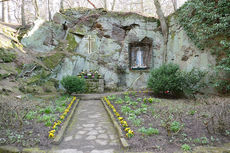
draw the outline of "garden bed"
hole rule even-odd
[[[165,152],[172,153],[170,152],[187,151],[192,150],[194,147],[203,145],[206,146],[218,146],[226,142],[230,142],[230,124],[229,120],[230,114],[230,109],[229,98],[211,97],[213,98],[200,98],[196,100],[180,99],[161,99],[153,98],[151,93],[135,92],[127,92],[120,95],[106,97],[113,107],[110,106],[111,111],[118,113],[119,118],[114,112],[114,116],[120,124],[126,137],[130,146],[130,151],[142,151]],[[134,132],[134,135],[127,135],[127,131],[124,130],[128,127]],[[121,122],[119,116],[124,118],[122,119],[127,122],[127,127]]]
[[[9,105],[9,108],[5,108],[6,110],[9,109],[10,114],[6,114],[6,112],[1,111],[1,114],[4,113],[6,118],[8,115],[8,119],[5,118],[5,120],[11,120],[10,117],[14,118],[13,123],[7,122],[9,123],[4,123],[4,118],[0,121],[1,126],[0,127],[0,145],[7,145],[16,146],[20,148],[27,147],[31,147],[37,145],[41,147],[49,147],[49,146],[61,128],[72,109],[72,105],[77,101],[71,97],[67,96],[63,96],[59,97],[55,96],[47,99],[42,98],[28,97],[21,99],[12,99],[8,101]],[[7,102],[7,98],[2,98],[0,102],[1,102],[1,107],[3,107],[2,103],[3,104]],[[17,113],[19,113],[17,118]]]

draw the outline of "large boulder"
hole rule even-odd
[[[22,44],[26,47],[38,52],[47,52],[53,50],[58,44],[58,40],[59,40],[63,39],[65,35],[65,31],[63,29],[61,24],[56,24],[52,22],[44,21],[45,20],[38,18],[34,23],[34,25],[30,31],[25,35],[23,37],[21,41]]]

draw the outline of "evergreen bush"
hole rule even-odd
[[[81,93],[85,91],[86,85],[85,80],[76,76],[68,76],[64,77],[61,81],[62,86],[63,86],[68,94],[71,94],[75,92],[76,93]]]
[[[183,94],[187,96],[192,96],[196,93],[202,88],[206,86],[207,85],[204,80],[205,75],[206,73],[199,70],[193,69],[192,71],[188,72],[181,71],[178,65],[170,63],[171,64],[165,64],[160,67],[156,69],[151,70],[150,76],[148,80],[148,87],[152,89],[154,93],[159,95],[168,96],[166,95],[177,97],[183,95]]]
[[[184,78],[180,70],[178,65],[174,64],[165,64],[160,67],[156,69],[151,70],[150,76],[148,82],[148,87],[152,89],[155,94],[164,94],[162,95],[170,94],[168,93],[169,91],[171,95],[177,95],[183,93],[183,88],[182,90],[184,79]]]

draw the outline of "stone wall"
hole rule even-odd
[[[47,53],[57,50],[61,47],[66,52],[72,53],[72,56],[68,56],[54,69],[53,77],[60,80],[67,75],[76,75],[85,70],[96,70],[103,75],[105,82],[105,89],[114,89],[118,90],[131,89],[141,89],[146,87],[150,69],[144,70],[132,70],[129,66],[129,46],[131,43],[142,42],[146,40],[150,40],[151,48],[150,50],[151,54],[150,68],[158,68],[162,63],[163,36],[160,30],[159,22],[153,18],[144,17],[134,13],[129,13],[107,12],[102,9],[91,10],[79,8],[77,9],[68,9],[61,13],[56,13],[52,24],[59,28],[46,31],[46,35],[42,36],[39,42],[43,46],[40,51]],[[189,39],[186,34],[176,20],[176,15],[172,15],[169,19],[169,37],[167,49],[167,63],[171,62],[179,64],[183,70],[190,70],[194,67],[204,70],[209,70],[211,65],[215,65],[215,58],[210,55],[208,51],[202,51],[197,49]],[[41,28],[37,28],[36,33],[26,36],[22,41],[24,45],[38,51],[38,45],[30,44],[29,46],[28,40],[36,38],[39,31],[44,31],[44,26],[47,24],[42,24]],[[92,52],[88,54],[88,41],[87,39],[89,35],[93,38],[91,48]],[[69,28],[67,31],[63,30],[60,32],[60,26],[66,21]],[[49,36],[54,36],[51,34],[58,35],[52,38],[53,41],[47,42]],[[51,47],[44,49],[44,44]],[[66,43],[62,44],[65,38]],[[49,44],[52,42],[59,42],[55,43]]]
[[[86,79],[86,86],[87,92],[92,93],[103,93],[104,91],[104,79]]]

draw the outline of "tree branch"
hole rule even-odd
[[[87,0],[95,9],[96,7],[90,0]]]
[[[1,0],[0,2],[5,2],[10,0]]]

